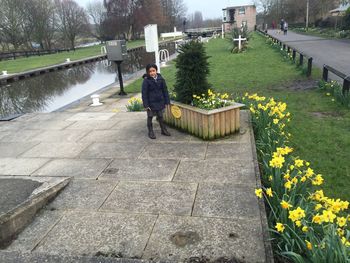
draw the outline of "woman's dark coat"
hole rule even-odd
[[[166,104],[170,104],[169,96],[165,80],[163,78],[158,72],[156,81],[153,77],[148,76],[144,78],[142,86],[142,94],[143,106],[146,108],[151,108],[151,110],[156,111],[164,109]]]

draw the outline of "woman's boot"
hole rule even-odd
[[[159,116],[159,122],[161,129],[161,134],[162,134],[166,136],[171,136],[169,132],[167,130],[165,125],[164,120],[161,116],[161,119]]]
[[[156,139],[156,137],[153,130],[152,119],[152,117],[148,117],[147,122],[148,134],[149,138],[154,139]]]

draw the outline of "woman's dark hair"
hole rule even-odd
[[[151,64],[153,63],[146,65],[146,73],[148,73],[151,68],[155,68],[158,72],[158,68],[156,64]]]

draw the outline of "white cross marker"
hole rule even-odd
[[[234,41],[238,41],[239,45],[239,50],[241,50],[241,41],[245,41],[247,39],[245,38],[241,38],[241,36],[240,34],[238,39],[233,39]]]

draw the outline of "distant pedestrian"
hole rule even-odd
[[[284,32],[284,19],[282,18],[280,22],[280,33]]]
[[[285,20],[283,28],[284,35],[287,35],[288,28],[288,24]]]
[[[275,30],[276,26],[276,24],[274,20],[272,22],[272,29]]]
[[[164,79],[161,74],[157,73],[158,69],[155,64],[148,64],[146,67],[146,77],[144,74],[144,78],[142,86],[142,98],[144,107],[147,111],[147,120],[148,136],[152,139],[156,139],[153,129],[152,120],[155,115],[159,122],[161,129],[161,134],[166,136],[170,136],[170,134],[167,130],[164,122],[163,113],[166,105],[171,103],[170,101],[166,83]]]

